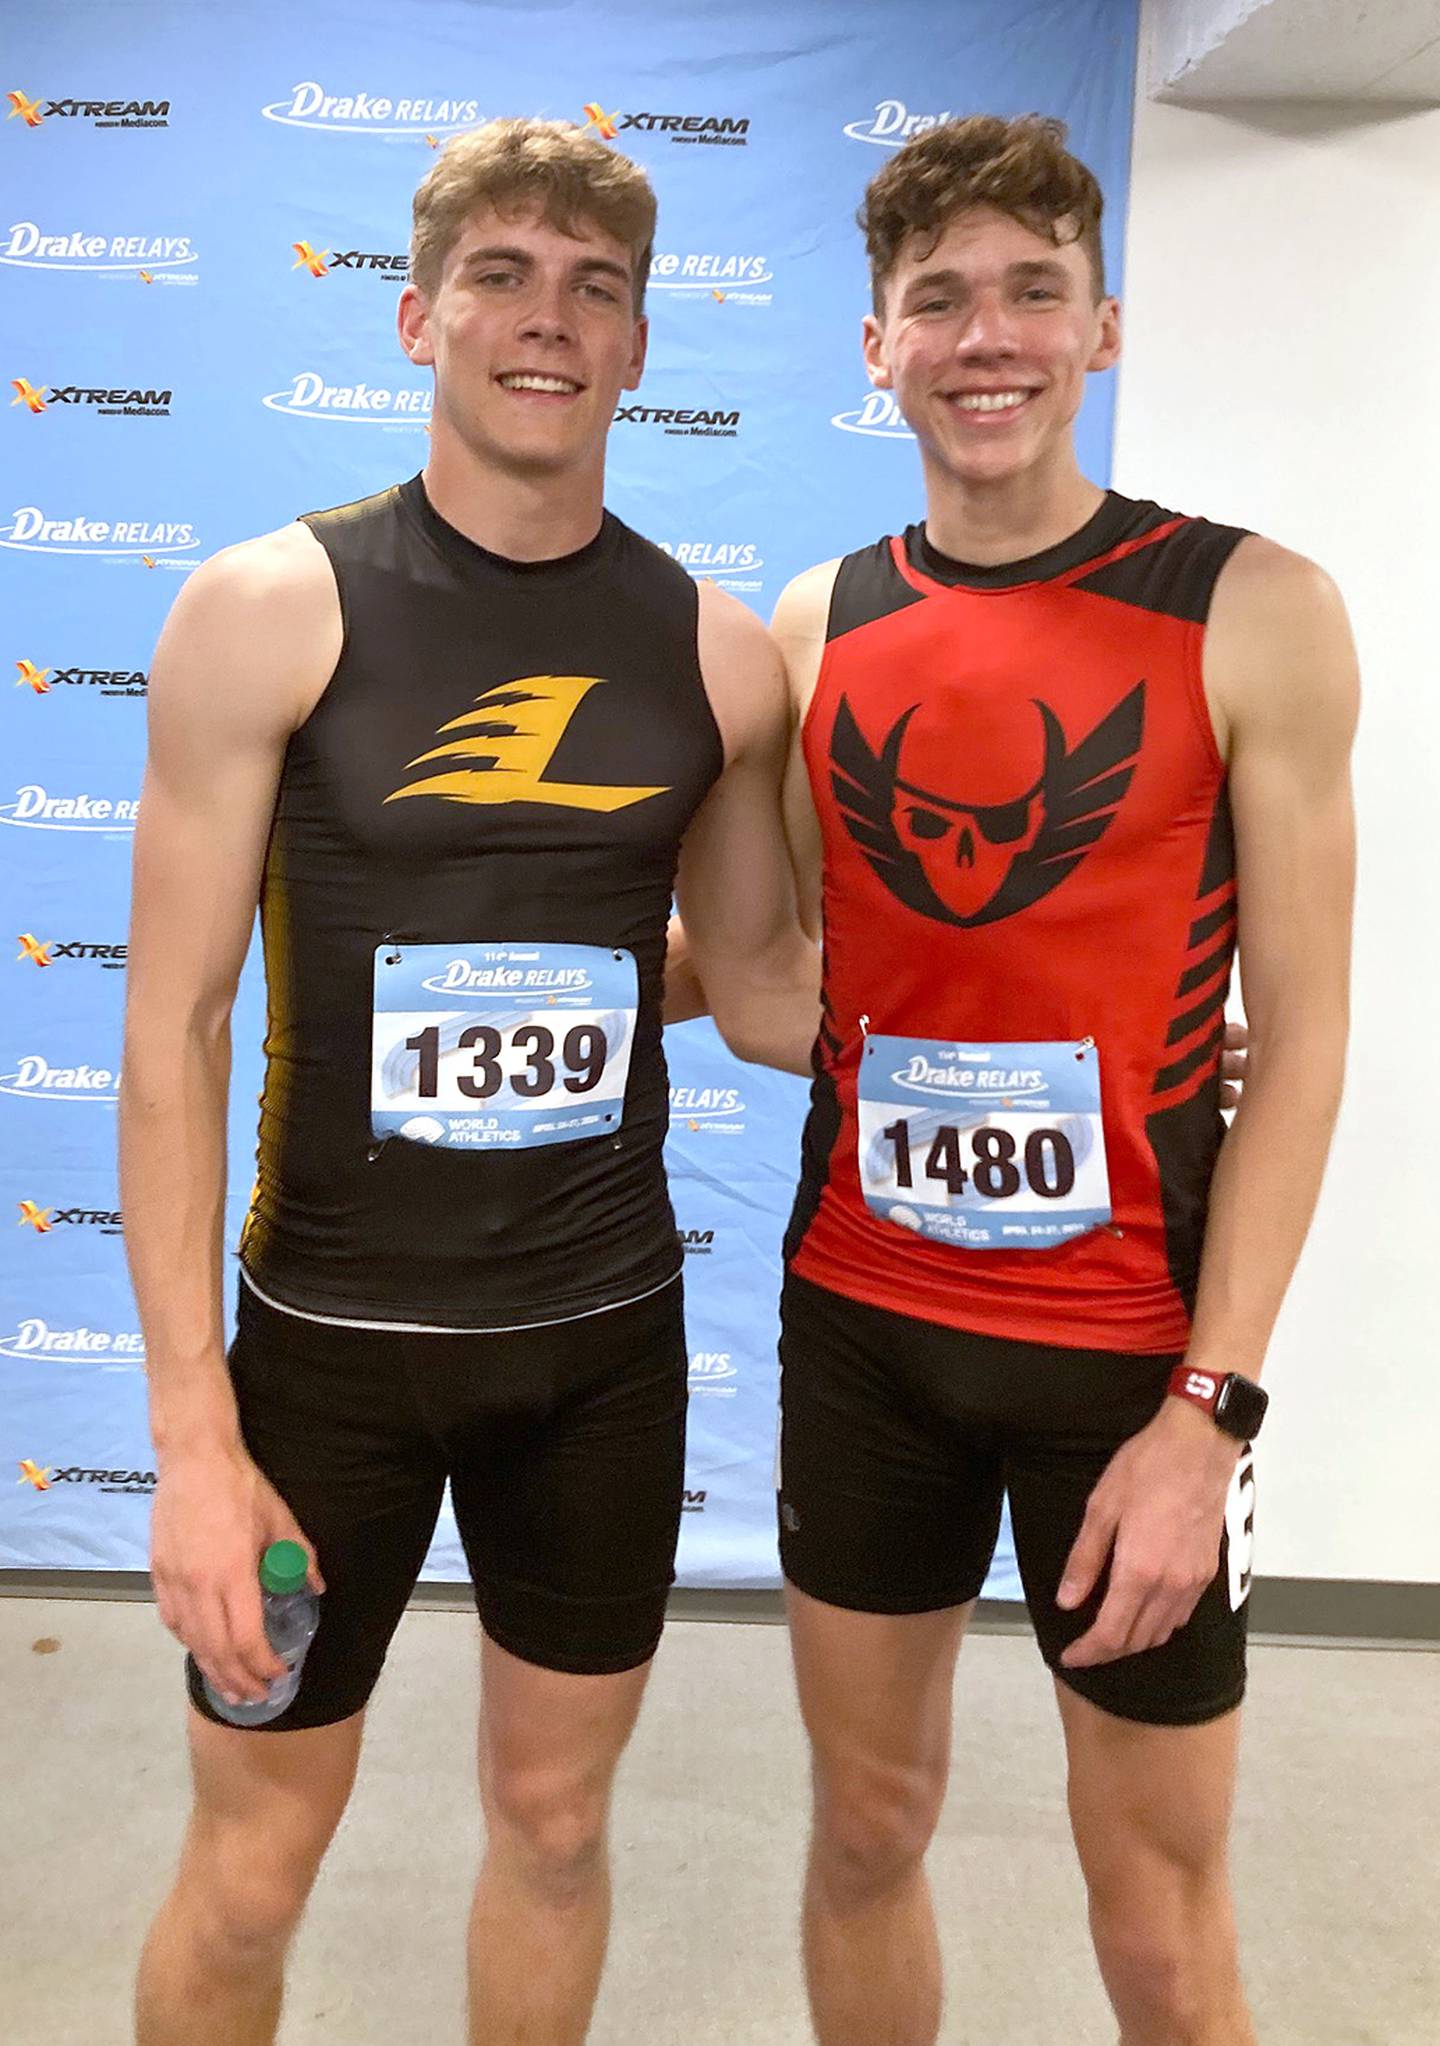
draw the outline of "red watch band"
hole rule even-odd
[[[1167,1385],[1167,1394],[1187,1401],[1200,1407],[1213,1417],[1225,1377],[1195,1369],[1183,1363],[1173,1369]]]

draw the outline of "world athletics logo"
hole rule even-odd
[[[264,118],[276,123],[313,130],[396,138],[421,138],[438,147],[440,138],[477,125],[481,118],[477,100],[394,98],[362,91],[345,95],[329,95],[317,81],[297,82],[288,99],[278,100],[260,109]]]
[[[329,384],[315,371],[298,372],[289,388],[263,396],[262,402],[268,409],[296,418],[389,426],[423,428],[428,424],[433,402],[433,390],[419,387],[397,389],[360,382],[352,384]]]

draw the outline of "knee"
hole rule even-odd
[[[836,1905],[855,1907],[891,1891],[918,1870],[934,1832],[944,1795],[944,1774],[918,1766],[848,1764],[837,1769],[817,1766],[815,1789],[814,1867],[816,1875]]]
[[[282,1850],[275,1842],[227,1829],[224,1833],[193,1839],[181,1879],[189,1890],[201,1940],[216,1965],[243,1971],[254,1963],[283,1954],[302,1915],[318,1867],[319,1853]]]
[[[1097,1958],[1117,2008],[1136,2015],[1177,2046],[1206,2037],[1207,2014],[1217,1975],[1231,1949],[1230,1911],[1223,1874],[1168,1865],[1114,1874],[1106,1883],[1090,1883],[1090,1920]]]
[[[606,1797],[602,1787],[584,1776],[558,1769],[495,1769],[488,1771],[484,1787],[484,1804],[492,1847],[500,1843],[514,1856],[527,1879],[560,1901],[577,1894],[603,1866],[605,1847]]]

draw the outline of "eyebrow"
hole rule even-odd
[[[1029,259],[1006,266],[1005,277],[1012,282],[1070,282],[1069,274],[1059,261],[1052,259]],[[927,271],[910,280],[905,289],[905,295],[939,287],[967,289],[970,281],[959,271],[951,268]]]
[[[465,258],[463,267],[469,271],[490,263],[503,262],[528,270],[535,268],[535,259],[531,253],[518,247],[494,245],[474,250]],[[597,274],[610,276],[628,285],[631,281],[630,271],[613,259],[595,256],[582,258],[575,266],[577,274]]]

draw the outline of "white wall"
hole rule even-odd
[[[1205,111],[1141,101],[1137,113],[1125,282],[1128,349],[1120,370],[1115,482],[1123,492],[1256,529],[1315,558],[1335,576],[1351,608],[1367,687],[1356,769],[1361,841],[1353,1040],[1347,1094],[1320,1211],[1266,1368],[1274,1402],[1262,1447],[1258,1566],[1265,1575],[1440,1581],[1440,258],[1440,113],[1293,105]]]

